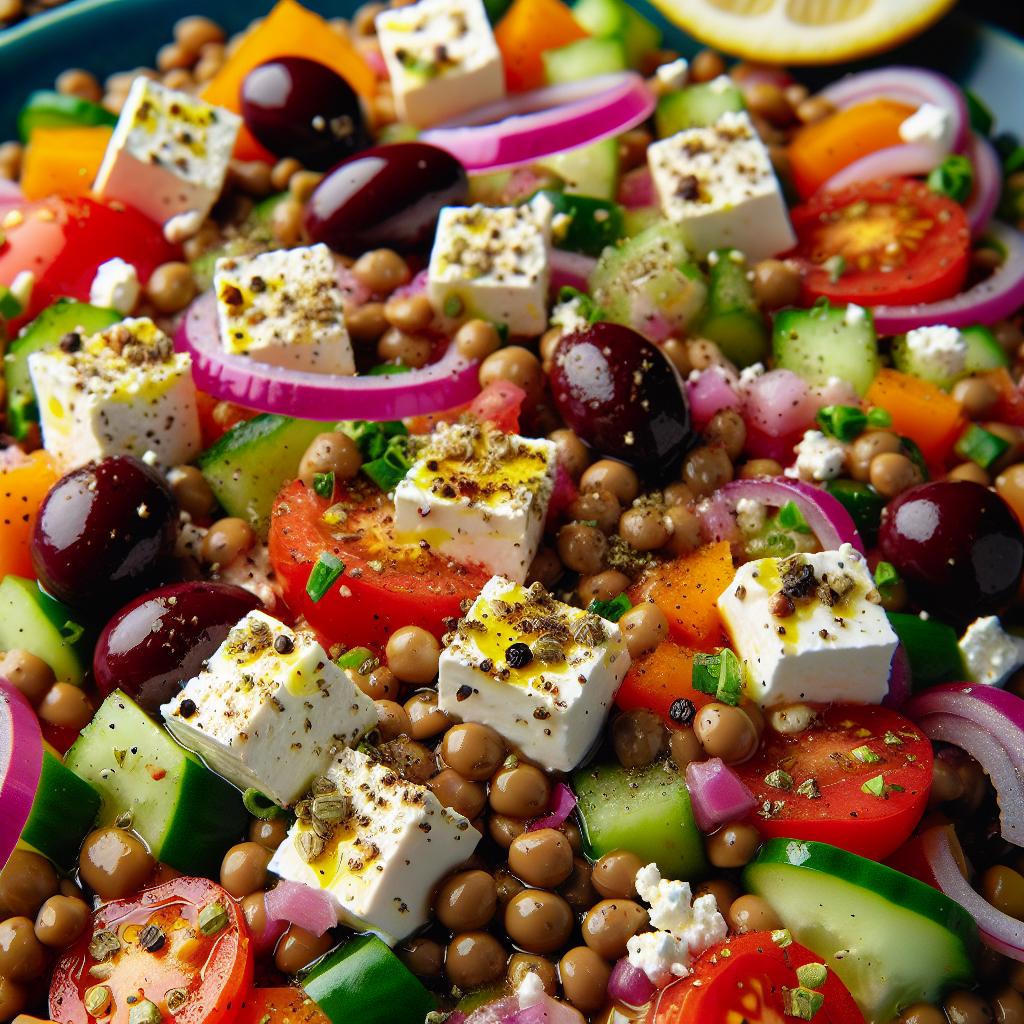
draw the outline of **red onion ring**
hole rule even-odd
[[[210,291],[193,301],[175,334],[175,346],[192,355],[194,383],[205,392],[251,409],[319,421],[346,419],[391,420],[444,410],[468,403],[479,391],[477,364],[463,359],[452,344],[438,362],[402,374],[374,376],[335,376],[285,369],[222,351],[214,295]]]
[[[926,174],[935,168],[947,153],[946,148],[927,143],[906,143],[877,150],[862,157],[838,171],[821,186],[824,191],[836,191],[857,183],[895,177],[912,177]]]
[[[705,833],[713,831],[728,821],[742,820],[757,805],[754,797],[736,773],[719,758],[714,757],[702,762],[694,761],[687,765],[685,775],[694,815],[698,827]]]
[[[876,329],[879,334],[895,335],[923,326],[941,324],[956,327],[978,324],[991,324],[1013,314],[1024,305],[1024,235],[999,221],[992,221],[986,233],[1005,251],[1005,258],[1001,266],[986,280],[951,298],[933,303],[902,306],[876,306],[873,310]]]
[[[974,185],[971,196],[965,206],[965,211],[974,237],[982,234],[991,222],[1000,201],[1003,184],[1003,176],[1001,163],[995,150],[989,141],[981,136],[971,133],[967,149],[967,155],[971,161],[974,171]]]
[[[632,965],[626,957],[622,957],[614,965],[607,986],[607,994],[610,999],[634,1007],[644,1006],[654,995],[657,990],[644,971]]]
[[[1024,961],[1024,923],[998,910],[978,893],[962,875],[951,845],[949,833],[946,827],[937,827],[926,832],[922,838],[923,852],[942,892],[964,908],[976,922],[983,942],[1006,956],[1018,961]]]
[[[655,99],[641,76],[633,72],[618,72],[576,82],[552,86],[508,97],[422,133],[420,140],[451,152],[470,172],[499,171],[534,162],[558,153],[602,140],[630,129],[650,116],[655,106]]]
[[[337,913],[329,895],[323,890],[305,884],[281,879],[274,888],[265,893],[266,915],[272,920],[289,922],[320,936],[337,924]]]
[[[554,787],[549,803],[549,811],[544,815],[530,822],[526,827],[526,831],[533,831],[546,828],[556,829],[565,823],[577,805],[577,800],[571,789],[563,783],[559,783]]]
[[[556,296],[561,288],[567,286],[583,291],[588,291],[588,279],[598,262],[592,257],[584,254],[557,249],[552,249],[550,255],[551,281],[551,290]]]
[[[4,866],[18,842],[35,800],[42,766],[43,744],[38,718],[23,694],[5,678],[0,678],[0,809],[0,869]]]

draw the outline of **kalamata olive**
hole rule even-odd
[[[244,79],[240,94],[242,110],[246,125],[259,142],[278,157],[294,157],[313,170],[325,170],[367,146],[369,139],[359,99],[352,87],[334,70],[308,58],[291,56],[273,59],[254,68]]]
[[[926,483],[903,492],[886,506],[882,514],[878,543],[883,557],[895,566],[907,584],[913,598],[930,613],[961,625],[976,617],[998,612],[1016,594],[1024,564],[1024,535],[1014,515],[999,495],[979,484],[967,481],[945,480]]]
[[[684,452],[693,442],[688,407],[675,372],[660,351],[637,332],[617,324],[601,322],[562,338],[555,350],[550,380],[555,404],[569,427],[590,447],[647,471],[670,472],[680,464]]]
[[[121,604],[154,583],[173,551],[178,529],[178,510],[173,494],[160,474],[136,458],[118,455],[77,469],[58,480],[42,503],[30,544],[31,560],[40,581],[53,596],[96,615]]]
[[[463,203],[468,196],[468,179],[462,164],[444,150],[419,142],[402,142],[368,149],[336,166],[315,189],[306,207],[306,227],[312,241],[325,243],[339,251],[354,256],[382,247],[408,251],[431,241],[440,208]]]
[[[202,663],[216,650],[232,626],[251,610],[261,607],[259,599],[240,587],[208,582],[185,582],[164,587],[144,594],[119,610],[103,629],[94,651],[93,672],[97,687],[103,695],[118,687],[135,698],[145,709],[154,712],[177,692],[183,684],[200,671]]]

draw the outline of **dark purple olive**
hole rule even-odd
[[[154,712],[178,692],[181,686],[200,671],[203,663],[217,649],[232,627],[250,611],[263,606],[257,597],[239,587],[209,582],[186,582],[171,585],[143,594],[116,612],[101,633],[94,652],[93,673],[98,690],[104,695],[118,687],[134,698],[147,710]]]
[[[550,384],[556,406],[566,423],[586,444],[601,453],[632,464],[644,471],[669,471],[678,466],[687,448],[693,443],[688,407],[677,377],[668,361],[654,345],[628,327],[603,321],[562,338],[555,350]]]
[[[304,57],[278,57],[256,67],[244,78],[241,90],[241,106],[246,125],[259,142],[278,157],[294,157],[307,167],[316,170],[325,170],[367,146],[369,137],[358,96],[346,80],[329,67]]]
[[[32,562],[40,582],[55,597],[85,611],[100,614],[119,605],[155,583],[169,562],[178,533],[178,508],[170,488],[159,473],[134,457],[121,456],[108,458],[73,471],[57,481],[44,500],[33,531],[30,548]]]
[[[972,482],[942,480],[919,485],[894,498],[883,511],[878,541],[882,557],[893,564],[905,580],[914,600],[930,613],[961,626],[976,617],[999,612],[1016,594],[1024,565],[1024,532],[1002,498],[982,485]]]
[[[384,247],[404,251],[427,245],[431,241],[439,212],[443,206],[462,204],[468,196],[468,180],[465,170],[456,158],[442,149],[418,142],[403,142],[371,148],[349,159],[330,171],[313,192],[306,207],[306,227],[312,241],[325,243],[337,251],[357,257],[367,250]]]

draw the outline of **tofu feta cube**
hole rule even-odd
[[[996,616],[988,616],[976,619],[969,626],[958,644],[967,670],[967,677],[981,684],[1002,686],[1010,676],[1024,665],[1024,639],[1007,633]]]
[[[607,712],[631,662],[618,625],[558,601],[537,584],[527,587],[500,577],[490,579],[454,632],[439,660],[438,707],[459,720],[488,724],[525,755],[551,770],[570,771],[582,761],[602,730]]]
[[[532,203],[511,207],[445,207],[441,211],[428,271],[428,294],[435,309],[453,317],[475,317],[506,325],[512,335],[538,335],[547,327],[547,298],[550,281],[550,249],[552,205],[542,198]]]
[[[234,144],[242,121],[238,115],[140,76],[133,81],[92,188],[101,197],[125,202],[162,225],[182,214],[191,214],[197,228],[209,212],[223,188]]]
[[[222,346],[227,352],[274,365],[319,373],[352,375],[355,371],[352,347],[345,324],[343,296],[339,286],[334,260],[326,244],[276,251],[249,257],[229,257],[216,260],[214,281]]]
[[[458,423],[439,426],[395,491],[395,526],[398,543],[427,543],[432,549],[459,562],[478,564],[495,573],[523,583],[539,546],[556,473],[557,451],[553,442],[506,434],[488,425]]]
[[[678,224],[689,249],[702,259],[715,249],[739,248],[752,262],[791,249],[796,240],[788,216],[785,200],[771,164],[770,157],[746,112],[724,114],[713,126],[689,128],[648,147],[648,162],[664,217]]]
[[[377,36],[392,85],[399,119],[422,129],[502,98],[506,92],[503,63],[482,0],[421,0],[411,5],[383,11],[376,18]]]
[[[212,769],[242,789],[256,788],[281,805],[290,805],[305,793],[314,777],[325,772],[338,752],[355,743],[378,723],[374,703],[334,664],[319,643],[307,634],[298,633],[261,611],[250,611],[231,631],[207,663],[206,669],[188,682],[182,691],[160,709],[169,732],[180,744],[200,754]]]
[[[281,877],[327,891],[336,907],[340,922],[354,929],[374,931],[391,946],[428,922],[432,892],[443,877],[470,857],[481,836],[464,815],[444,806],[428,788],[402,780],[394,770],[355,750],[342,750],[325,772],[325,779],[336,788],[325,796],[334,802],[330,822],[318,834],[316,817],[318,796],[314,795],[306,809],[299,805],[300,816],[270,862],[270,870]],[[314,794],[329,787],[320,779]]]
[[[201,442],[195,388],[191,373],[191,356],[175,352],[171,341],[149,318],[128,319],[84,340],[74,332],[55,350],[31,354],[28,361],[46,449],[52,453],[64,471],[113,455],[132,455],[140,458],[149,450],[164,467],[188,463],[200,452]]]
[[[899,641],[879,602],[879,596],[864,556],[846,543],[838,550],[795,555],[786,559],[766,558],[743,564],[716,603],[735,650],[747,667],[749,695],[764,706],[802,701],[878,703],[887,695],[891,661]]]

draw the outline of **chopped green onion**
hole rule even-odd
[[[310,573],[306,586],[307,595],[316,603],[322,599],[330,588],[344,572],[345,566],[341,560],[329,552],[321,552]]]
[[[864,431],[869,422],[867,414],[855,406],[837,405],[825,406],[817,412],[816,420],[822,431],[842,441],[852,441]]]
[[[793,940],[792,935],[789,929],[784,928],[771,931],[771,939],[773,943],[781,948],[785,948],[793,944]]]
[[[881,798],[885,796],[886,789],[883,776],[879,775],[864,782],[861,787],[861,791],[866,794]]]
[[[793,501],[789,501],[779,509],[777,516],[778,525],[784,529],[804,534],[811,534],[812,531],[799,507]]]
[[[955,445],[955,451],[961,458],[972,461],[984,469],[991,467],[1009,448],[1009,442],[972,422],[967,428]]]
[[[388,444],[382,455],[363,464],[360,470],[367,476],[384,492],[390,492],[405,476],[412,464],[405,452],[405,440],[395,436]]]
[[[886,428],[892,426],[892,418],[890,413],[885,409],[878,407],[872,407],[867,413],[868,426],[876,428]]]
[[[62,638],[72,645],[77,643],[81,638],[85,631],[82,625],[72,620],[66,620],[60,630]]]
[[[927,185],[931,191],[948,197],[959,203],[963,203],[970,197],[974,182],[974,170],[970,160],[965,155],[953,154],[944,159],[941,164],[932,170],[927,178]]]
[[[0,318],[8,320],[13,320],[21,314],[22,310],[21,304],[8,287],[0,285]]]
[[[883,759],[867,745],[862,745],[852,750],[852,756],[861,763],[877,763]]]
[[[313,489],[318,496],[325,499],[329,499],[333,496],[335,484],[335,474],[332,472],[314,474]]]
[[[586,610],[612,622],[618,622],[622,615],[632,607],[631,601],[624,592],[612,599],[605,601],[594,599]]]
[[[367,375],[377,376],[380,375],[395,375],[412,371],[412,367],[402,364],[394,364],[386,363],[376,365],[372,367],[367,371]]]
[[[823,963],[807,963],[797,968],[796,973],[798,981],[802,987],[810,989],[817,989],[824,985],[827,979],[827,966]]]
[[[389,421],[373,422],[361,420],[352,420],[339,423],[339,429],[355,441],[364,460],[373,460],[382,456],[393,438],[408,436],[408,431],[404,424],[399,421]]]
[[[744,677],[743,666],[732,650],[725,648],[717,654],[697,654],[694,658],[692,677],[692,686],[698,691],[714,696],[717,700],[734,706],[738,705],[742,697]]]
[[[806,1021],[812,1021],[824,1003],[824,994],[801,986],[795,989],[783,988],[783,994],[784,1012],[787,1017],[792,1017]]]
[[[896,568],[891,563],[884,561],[880,561],[876,567],[874,574],[874,579],[877,587],[882,588],[893,586],[897,584],[902,580]]]
[[[357,670],[368,660],[374,657],[373,653],[368,647],[354,647],[340,656],[335,660],[335,664],[342,669],[348,669]]]
[[[275,803],[261,791],[251,787],[245,790],[243,794],[243,804],[248,813],[254,817],[263,820],[267,820],[281,816],[285,814],[284,810]]]
[[[227,912],[221,903],[213,902],[203,907],[198,913],[198,923],[201,933],[207,936],[215,934],[228,926],[229,920]]]

